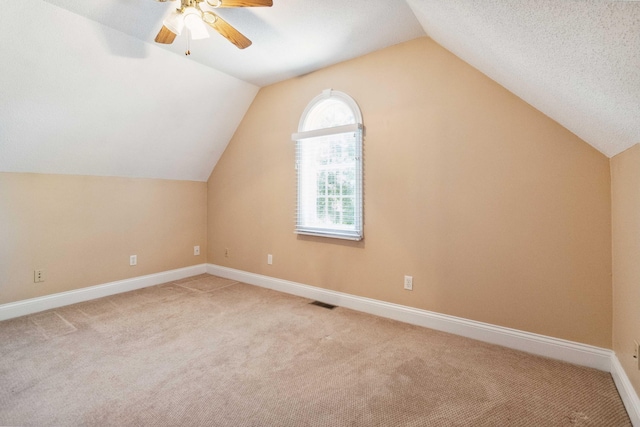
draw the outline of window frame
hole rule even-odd
[[[295,228],[294,233],[298,234],[359,241],[364,238],[364,232],[363,159],[364,128],[361,111],[354,99],[345,93],[326,88],[322,93],[311,100],[302,113],[299,123],[297,133],[292,134],[292,139],[296,144],[296,203]],[[305,141],[314,138],[343,134],[355,132],[355,161],[354,172],[355,176],[354,215],[354,223],[353,228],[345,228],[328,226],[324,227],[316,224],[303,223],[302,207],[301,176],[303,172],[300,164],[301,148]],[[317,105],[332,98],[341,102],[351,110],[355,123],[310,130],[305,130],[305,124],[309,115]]]

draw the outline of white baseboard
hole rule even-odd
[[[640,427],[640,401],[637,394],[613,351],[588,345],[442,314],[330,290],[211,264],[202,264],[118,281],[31,299],[0,305],[0,321],[59,307],[155,285],[200,274],[207,273],[347,308],[491,343],[534,354],[610,372],[613,378],[633,425]]]
[[[611,350],[565,340],[442,314],[334,291],[220,266],[207,264],[207,272],[211,274],[323,302],[421,326],[507,347],[518,350],[609,372],[611,367]]]
[[[615,354],[611,358],[611,374],[629,416],[633,425],[633,426],[640,427],[640,400],[627,375]]]
[[[475,339],[530,353],[600,370],[610,372],[634,427],[640,427],[640,401],[636,392],[613,351],[597,347],[565,340],[442,314],[334,291],[211,264],[207,264],[207,273],[319,301],[408,323]]]
[[[142,288],[205,273],[207,269],[206,264],[200,264],[183,268],[127,279],[50,295],[0,305],[0,320],[5,320],[59,307]]]
[[[613,351],[597,347],[565,340],[442,314],[311,286],[285,280],[211,264],[207,264],[207,273],[278,291],[295,295],[371,314],[499,345],[526,352],[604,371],[610,372],[634,427],[640,427],[640,401],[636,392]]]

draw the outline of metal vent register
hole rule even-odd
[[[318,301],[314,301],[309,304],[314,305],[332,310],[332,309],[336,308],[336,306]]]

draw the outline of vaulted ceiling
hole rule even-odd
[[[213,31],[210,39],[191,41],[191,56],[185,58],[186,41],[179,36],[172,45],[158,45],[152,40],[176,3],[147,0],[28,0],[4,3],[0,21],[0,56],[4,65],[0,68],[0,172],[34,172],[195,180],[206,181],[260,87],[303,74],[398,43],[426,35],[555,120],[609,157],[640,141],[640,1],[555,0],[275,0],[272,8],[219,9],[218,13],[253,41],[253,45],[241,51]]]

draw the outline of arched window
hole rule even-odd
[[[354,240],[361,240],[363,236],[363,209],[362,150],[363,132],[362,115],[356,102],[344,93],[327,89],[310,102],[301,116],[298,132],[293,134],[292,138],[296,143],[297,194],[296,233]]]

